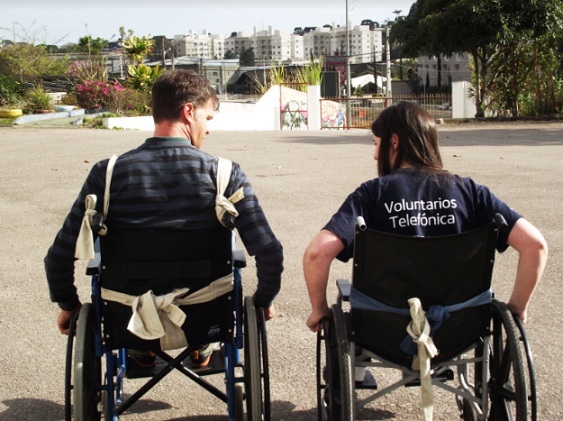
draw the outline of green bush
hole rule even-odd
[[[22,98],[25,92],[25,88],[21,82],[14,78],[10,76],[0,74],[0,106],[5,106],[18,105]]]
[[[24,98],[26,104],[25,109],[26,112],[31,112],[39,110],[51,110],[53,107],[52,100],[49,94],[45,92],[42,86],[39,85],[27,91]]]

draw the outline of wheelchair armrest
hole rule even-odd
[[[86,269],[86,275],[95,275],[100,274],[101,258],[101,254],[100,252],[96,252],[94,256],[88,263],[88,265]]]
[[[350,281],[346,279],[338,279],[336,282],[339,293],[340,296],[343,301],[349,301],[351,290],[352,285]]]
[[[246,266],[246,259],[245,255],[244,250],[236,249],[232,251],[233,259],[233,266],[236,268],[245,268]]]

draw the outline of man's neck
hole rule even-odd
[[[159,123],[155,124],[154,137],[181,137],[190,140],[190,136],[185,125],[179,124],[176,122],[172,122],[167,121]]]

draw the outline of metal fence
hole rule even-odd
[[[321,99],[321,114],[322,118],[321,129],[340,128],[369,128],[382,110],[390,105],[400,101],[414,101],[421,105],[434,119],[447,118],[452,118],[451,101],[451,95],[441,95],[411,96],[379,97],[347,98],[343,98]]]

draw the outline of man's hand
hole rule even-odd
[[[263,309],[265,322],[271,319],[275,316],[275,311],[273,303],[269,308],[265,308]]]
[[[61,310],[58,316],[57,320],[57,324],[59,331],[63,334],[68,335],[69,331],[69,326],[73,316],[80,311],[82,305],[80,302],[74,309],[70,310]]]

